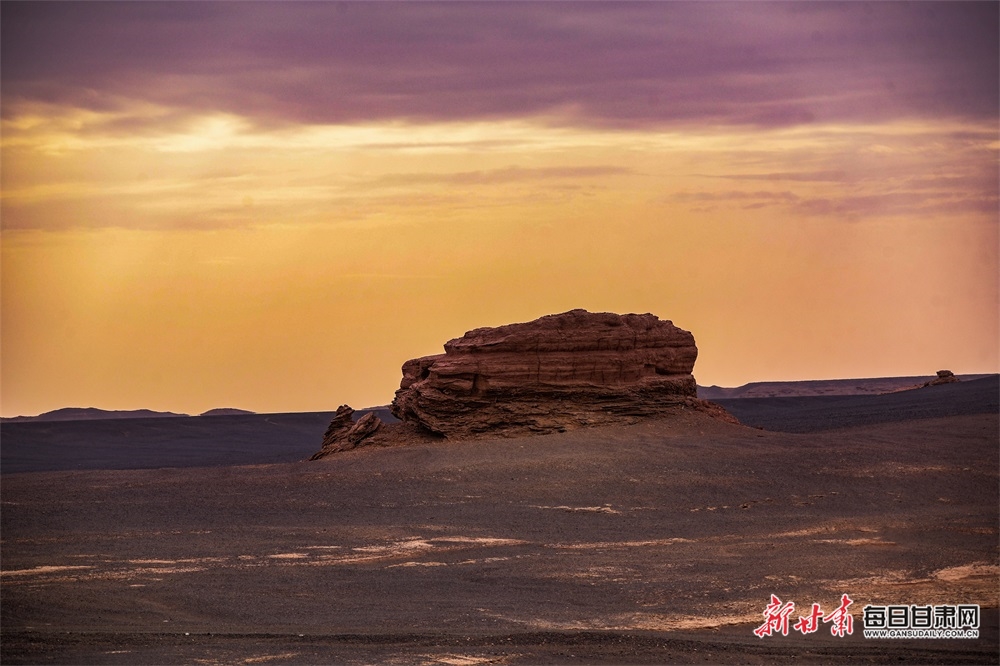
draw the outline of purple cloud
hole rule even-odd
[[[3,113],[8,116],[23,102],[41,101],[101,110],[124,108],[138,99],[159,104],[178,114],[232,112],[265,124],[409,119],[420,121],[476,120],[543,115],[557,122],[628,128],[697,124],[784,126],[820,121],[876,121],[900,117],[996,118],[999,109],[998,3],[551,3],[93,3],[21,2],[1,5]]]

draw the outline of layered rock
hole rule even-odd
[[[357,447],[380,431],[385,424],[372,412],[366,414],[356,422],[353,419],[354,409],[347,405],[343,405],[338,408],[335,416],[325,432],[321,450],[310,459],[316,460],[332,453],[349,450]]]
[[[455,439],[560,432],[582,427],[635,422],[643,418],[664,416],[679,408],[698,411],[729,422],[738,422],[720,406],[697,398],[693,367],[698,354],[692,334],[650,314],[621,315],[575,310],[530,321],[493,328],[478,328],[444,344],[445,353],[406,361],[402,368],[403,377],[390,410],[402,423],[385,424],[372,412],[354,422],[354,410],[345,404],[339,408],[324,437],[323,446],[313,459],[363,446],[393,446],[410,444],[442,436]]]
[[[698,353],[692,334],[650,314],[622,315],[575,310],[523,323],[474,330],[443,345],[446,353],[405,362],[402,381],[392,405],[392,413],[404,422],[450,438],[463,438],[486,434],[542,433],[616,422],[661,414],[666,408],[685,405],[703,409],[707,406],[696,399],[696,386],[692,371]]]

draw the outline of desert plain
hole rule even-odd
[[[307,463],[309,441],[318,448],[326,418],[299,419],[284,462],[245,464],[212,450],[210,431],[225,443],[241,419],[260,424],[260,416],[118,421],[114,428],[160,428],[157,449],[175,448],[163,467],[130,438],[109,439],[104,449],[71,451],[64,428],[56,443],[62,459],[47,471],[19,471],[9,446],[2,481],[2,663],[215,664],[341,663],[346,664],[709,663],[996,663],[998,651],[998,383],[995,377],[886,395],[720,401],[746,425],[735,425],[683,408],[665,418],[537,436],[360,448]],[[861,636],[861,609],[867,604],[980,604],[982,615],[979,639],[877,640]],[[832,611],[847,593],[856,628],[850,637],[832,636],[826,623],[814,634],[754,636],[771,594],[796,604],[793,620],[815,602]],[[22,449],[31,445],[23,424],[4,424],[3,431]],[[137,468],[128,470],[130,440]]]

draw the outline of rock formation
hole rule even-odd
[[[692,334],[652,315],[622,315],[575,310],[529,322],[474,330],[443,345],[446,353],[412,360],[403,365],[403,379],[391,408],[396,417],[446,437],[461,438],[487,433],[548,432],[615,421],[625,417],[650,416],[695,396],[697,387],[691,373],[698,353]]]
[[[943,384],[959,382],[959,378],[955,376],[953,372],[949,370],[938,370],[936,378],[923,384],[923,387],[933,386]]]
[[[347,405],[342,405],[337,410],[336,415],[325,432],[321,450],[310,459],[314,460],[323,457],[328,454],[352,449],[358,446],[361,442],[370,438],[381,430],[384,424],[374,413],[369,412],[355,423],[353,419],[354,409]]]
[[[385,426],[372,413],[352,424],[350,407],[341,407],[325,435],[323,449],[314,458],[362,445],[398,443],[431,434],[455,439],[557,432],[588,426],[635,422],[642,418],[660,416],[675,408],[694,409],[731,422],[737,422],[719,406],[696,398],[696,381],[691,373],[698,353],[692,334],[650,314],[610,314],[574,310],[524,323],[473,330],[444,344],[445,353],[407,361],[390,411],[403,423]]]

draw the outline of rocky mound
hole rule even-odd
[[[923,384],[923,387],[935,386],[938,385],[958,382],[959,378],[950,370],[938,370],[936,378]]]
[[[735,422],[721,407],[696,399],[696,384],[692,373],[698,351],[692,334],[650,314],[590,313],[584,310],[574,310],[524,323],[473,330],[444,344],[445,353],[407,361],[403,366],[403,378],[390,410],[403,423],[387,426],[370,414],[354,424],[349,406],[341,406],[325,437],[323,448],[314,458],[361,445],[396,442],[407,432],[458,439],[557,432],[588,426],[634,422],[642,418],[661,416],[673,408],[696,409]]]

